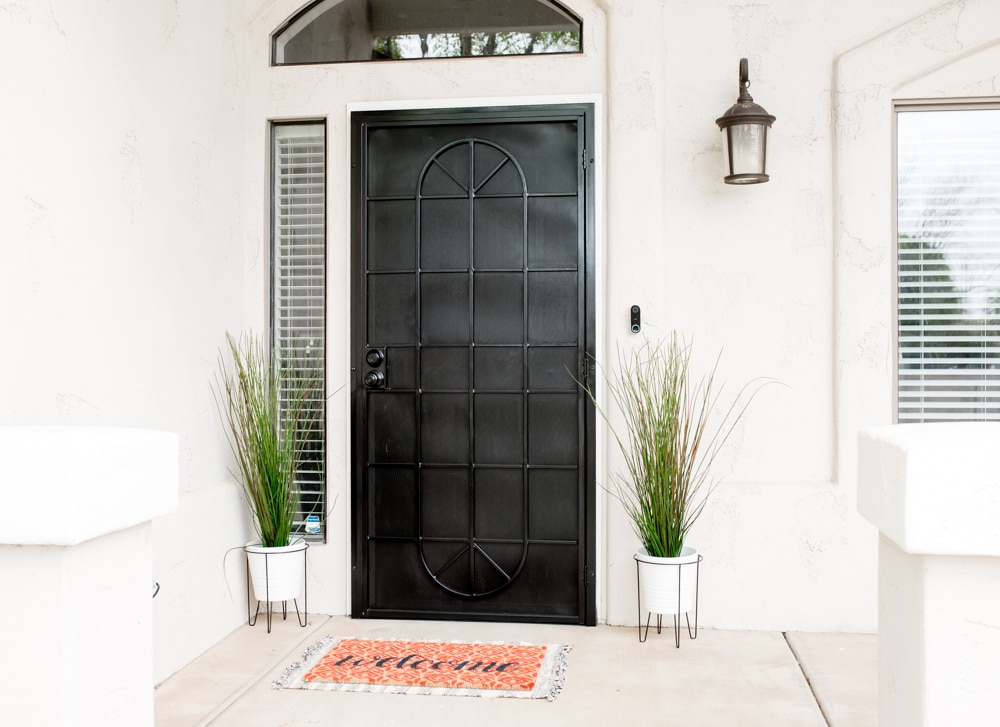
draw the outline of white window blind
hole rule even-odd
[[[302,532],[309,514],[319,517],[319,537],[325,536],[325,298],[326,261],[325,250],[325,179],[326,173],[325,126],[321,123],[296,124],[273,124],[272,129],[272,257],[271,280],[272,302],[272,340],[286,360],[293,360],[299,370],[316,377],[319,382],[309,400],[310,415],[304,432],[300,465],[297,478],[300,496],[300,512],[296,528]]]
[[[1000,420],[1000,109],[900,110],[897,114],[897,416],[898,422]]]

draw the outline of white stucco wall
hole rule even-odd
[[[0,4],[0,43],[8,60],[0,82],[4,111],[0,126],[4,143],[0,192],[3,226],[0,272],[0,424],[80,424],[147,428],[178,432],[181,441],[179,512],[154,522],[154,576],[162,587],[153,603],[157,679],[163,679],[245,619],[241,565],[232,569],[231,595],[222,577],[225,549],[247,542],[247,522],[225,468],[227,451],[208,386],[225,329],[242,329],[249,306],[246,299],[242,179],[245,156],[247,35],[242,3],[236,0],[204,3],[186,0],[83,2],[76,0],[33,0]],[[45,492],[39,492],[36,509],[20,514],[28,520],[46,518]],[[8,476],[0,474],[0,491],[20,486]]]
[[[1000,9],[992,0],[846,0],[836,3],[675,0],[565,0],[585,21],[585,51],[581,56],[268,68],[269,33],[297,10],[302,0],[107,2],[99,8],[69,0],[33,1],[0,5],[0,37],[20,71],[0,76],[6,144],[0,190],[6,231],[0,268],[2,332],[0,424],[61,423],[149,427],[179,432],[182,451],[180,511],[153,524],[156,574],[163,587],[154,604],[158,679],[167,676],[243,620],[243,564],[226,550],[247,540],[247,522],[226,469],[228,456],[209,388],[223,331],[264,325],[267,317],[267,121],[325,117],[329,136],[329,389],[347,382],[349,318],[349,117],[355,109],[591,101],[598,110],[599,356],[636,343],[627,330],[629,305],[640,304],[649,337],[676,329],[694,337],[701,364],[723,349],[721,376],[735,387],[758,375],[780,381],[761,392],[732,443],[719,490],[690,538],[704,554],[700,623],[727,629],[875,630],[877,533],[855,513],[856,430],[892,421],[891,115],[893,98],[995,95]],[[336,499],[329,545],[310,549],[310,607],[332,614],[349,611],[349,399],[343,390],[329,405],[330,499]],[[721,183],[721,136],[713,120],[736,100],[738,58],[749,57],[753,97],[777,117],[769,146],[770,183],[745,189]],[[600,615],[610,623],[634,622],[634,538],[618,508],[599,498]],[[617,459],[605,450],[600,459],[602,481]]]

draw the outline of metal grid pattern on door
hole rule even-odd
[[[363,313],[355,322],[357,457],[354,614],[372,616],[500,618],[584,622],[592,618],[592,586],[588,571],[592,521],[587,464],[592,460],[586,400],[573,378],[587,357],[588,329],[584,194],[579,121],[575,118],[532,122],[369,125],[364,134],[363,250],[357,255],[355,307]]]

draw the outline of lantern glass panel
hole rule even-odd
[[[738,124],[729,127],[727,136],[731,145],[728,156],[731,162],[733,175],[750,174],[759,175],[764,173],[766,127],[760,124]]]

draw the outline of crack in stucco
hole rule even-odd
[[[898,30],[893,39],[901,45],[919,37],[922,45],[932,50],[945,53],[960,51],[964,46],[958,37],[961,18],[966,6],[965,0],[956,0],[933,10],[908,23]]]
[[[784,321],[782,328],[782,334],[778,340],[775,351],[779,362],[784,366],[796,362],[815,358],[817,346],[813,322],[817,315],[817,306],[797,302],[793,304],[785,304],[780,307]]]
[[[889,358],[888,352],[889,344],[889,337],[888,328],[883,324],[876,324],[867,328],[856,336],[853,348],[855,354],[851,359],[841,358],[841,363],[851,363],[855,365],[860,365],[869,370],[878,372],[884,376],[889,376],[888,364]]]
[[[227,30],[225,34],[224,51],[224,84],[235,94],[238,90],[240,86],[240,77],[241,69],[236,37],[232,31]]]
[[[878,268],[882,265],[888,253],[888,246],[879,244],[873,245],[867,245],[862,238],[851,234],[841,226],[840,231],[840,243],[836,249],[836,256],[838,260],[861,272],[869,272]]]
[[[720,161],[722,157],[721,133],[720,141],[706,146],[695,152],[691,157],[689,178],[695,181],[699,193],[718,197],[722,190],[717,181],[719,175],[724,174],[723,167]]]
[[[753,3],[748,5],[730,5],[729,8],[733,37],[741,39],[743,46],[753,48],[755,59],[770,51],[771,47],[770,39],[775,29],[780,25],[769,4]]]
[[[855,141],[860,137],[863,125],[873,104],[878,102],[885,92],[884,86],[876,83],[871,83],[859,89],[839,89],[837,93],[838,101],[834,106],[833,111],[835,132],[842,145],[845,140]]]
[[[261,264],[261,260],[263,253],[263,247],[261,235],[254,235],[254,244],[251,258],[248,261],[248,268],[255,271]]]
[[[26,211],[27,229],[31,233],[42,232],[49,240],[54,237],[49,225],[49,210],[44,204],[29,196],[24,197],[24,207]]]
[[[74,394],[68,393],[57,393],[55,397],[61,420],[68,421],[73,420],[74,416],[81,408],[85,407],[99,412],[100,407],[93,403]]]
[[[44,5],[47,12],[38,12],[38,7],[36,3],[18,2],[0,2],[0,13],[12,16],[26,16],[28,24],[33,24],[36,20],[43,26],[55,31],[64,39],[68,37],[65,29],[59,21],[52,6],[51,0]]]
[[[23,201],[24,216],[23,241],[28,243],[25,247],[29,263],[18,272],[19,279],[25,282],[29,295],[38,295],[48,274],[43,251],[54,248],[56,236],[52,228],[49,209],[46,205],[29,196],[24,196]]]
[[[171,0],[163,5],[163,20],[161,24],[163,29],[164,42],[168,43],[172,40],[174,35],[180,24],[180,14],[178,6],[178,0]]]
[[[824,197],[818,189],[812,188],[804,188],[797,191],[795,195],[796,202],[793,214],[796,230],[804,230],[803,234],[796,235],[793,245],[796,250],[805,251],[823,247],[828,244],[830,234],[827,210]]]
[[[628,114],[624,116],[618,127],[621,130],[631,130],[635,131],[656,130],[657,126],[657,115],[654,111],[655,88],[649,72],[645,71],[629,81],[617,84],[615,91],[615,95],[622,100],[621,106],[630,110]]]
[[[135,223],[137,213],[143,204],[144,178],[142,158],[139,148],[138,138],[135,132],[130,130],[126,134],[119,148],[119,154],[122,159],[122,170],[121,175],[125,195],[131,215],[131,221]]]
[[[963,620],[965,623],[970,625],[989,629],[991,630],[1000,631],[1000,624],[992,623],[985,622],[977,619],[969,619],[967,618]]]
[[[194,173],[191,191],[191,199],[192,219],[197,222],[203,221],[204,214],[205,177],[211,165],[212,154],[209,148],[200,142],[192,142],[192,154],[194,162]]]

